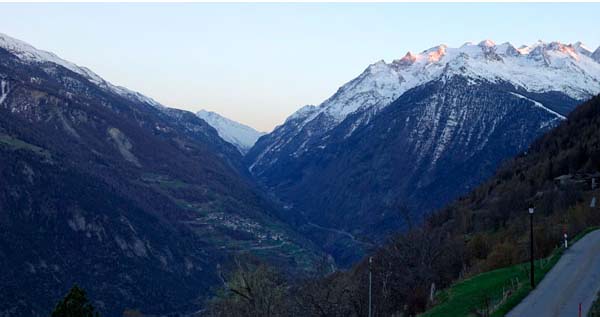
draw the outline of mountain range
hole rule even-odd
[[[501,162],[525,150],[540,135],[561,123],[576,105],[600,92],[600,48],[593,52],[580,43],[570,44],[540,42],[518,48],[508,43],[498,45],[488,40],[455,48],[440,45],[417,54],[409,53],[396,61],[374,63],[320,105],[302,107],[268,135],[208,111],[194,113],[169,107],[141,94],[112,84],[87,69],[0,33],[0,284],[0,315],[44,316],[74,282],[84,287],[100,311],[109,316],[122,314],[125,309],[138,309],[149,314],[189,313],[200,310],[235,258],[249,253],[297,276],[311,271],[320,260],[347,268],[393,233],[415,226],[427,214],[470,191],[492,175]]]
[[[391,233],[409,226],[407,218],[419,218],[465,193],[490,176],[502,161],[522,151],[537,137],[562,121],[575,105],[600,92],[600,76],[599,49],[593,53],[582,44],[538,43],[517,48],[509,43],[497,45],[489,39],[476,44],[467,43],[457,49],[440,45],[416,54],[409,52],[403,57],[390,63],[380,61],[371,65],[360,75],[343,86],[331,97],[318,106],[304,106],[271,133],[260,138],[245,157],[245,162],[254,176],[269,192],[280,200],[305,234],[321,245],[342,264],[349,264],[362,256],[364,250],[383,240]]]

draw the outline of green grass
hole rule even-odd
[[[427,312],[420,317],[478,316],[477,312],[482,316],[500,317],[506,314],[526,297],[531,290],[529,279],[529,263],[524,263],[480,274],[456,284],[448,289],[441,292],[437,297],[439,304]],[[549,257],[535,261],[535,276],[536,286],[559,260],[563,252],[563,248],[558,248]],[[571,245],[590,232],[599,228],[594,226],[583,231],[570,240]]]

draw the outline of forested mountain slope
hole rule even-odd
[[[0,282],[3,286],[0,290],[0,313],[12,316],[47,316],[58,299],[76,282],[85,288],[103,315],[118,316],[128,307],[151,313],[189,312],[199,309],[205,296],[212,293],[211,287],[219,283],[218,266],[229,264],[232,257],[243,252],[255,253],[267,261],[297,271],[305,270],[318,255],[317,249],[280,220],[278,207],[265,198],[252,182],[235,147],[221,139],[212,127],[192,113],[165,107],[146,97],[106,82],[90,71],[4,35],[0,35]]]

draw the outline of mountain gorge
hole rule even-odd
[[[306,106],[297,111],[271,133],[261,138],[245,157],[246,163],[254,176],[285,205],[289,217],[306,234],[332,254],[340,264],[347,265],[361,257],[362,251],[381,241],[391,233],[418,221],[425,214],[464,194],[490,176],[502,161],[522,151],[538,136],[560,123],[575,105],[600,92],[600,65],[591,51],[581,44],[542,43],[516,48],[508,43],[497,45],[489,40],[454,48],[441,45],[417,54],[408,53],[402,58],[389,63],[381,61],[369,66],[360,76],[343,86],[331,97],[318,106]]]
[[[87,289],[102,313],[111,316],[121,315],[127,307],[154,314],[197,311],[219,280],[219,268],[231,263],[231,258],[241,253],[252,253],[264,260],[300,272],[306,270],[320,255],[320,250],[281,220],[279,207],[266,198],[253,182],[243,163],[241,154],[234,146],[221,139],[215,129],[192,113],[165,107],[145,96],[108,83],[86,68],[80,67],[5,35],[0,35],[0,267],[1,290],[0,315],[47,316],[56,302],[75,282]]]

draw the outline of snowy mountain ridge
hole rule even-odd
[[[528,46],[524,45],[518,48],[509,43],[497,45],[492,40],[484,40],[477,44],[468,42],[457,48],[451,48],[442,44],[416,54],[409,52],[403,57],[388,63],[382,60],[370,65],[357,77],[339,88],[335,94],[317,106],[304,106],[288,117],[284,123],[276,128],[265,142],[265,146],[256,147],[255,154],[251,155],[254,159],[249,165],[250,170],[255,170],[257,165],[267,166],[277,161],[276,156],[286,148],[294,145],[293,157],[300,157],[312,147],[323,147],[328,132],[334,130],[351,114],[354,118],[352,123],[345,133],[346,137],[350,137],[358,127],[368,125],[371,119],[387,106],[411,89],[439,80],[447,81],[454,77],[468,78],[468,85],[477,85],[482,82],[497,84],[509,84],[516,90],[521,90],[533,93],[560,93],[576,100],[585,100],[594,95],[600,93],[600,46],[594,53],[579,41],[574,44],[563,44],[559,42],[547,43],[540,41]],[[536,100],[530,100],[531,104],[537,106]]]
[[[409,52],[403,57],[388,63],[382,60],[371,65],[360,75],[340,88],[335,94],[317,107],[303,107],[289,118],[303,121],[302,126],[323,114],[331,118],[330,128],[342,121],[350,114],[360,110],[371,109],[378,111],[410,89],[445,76],[461,75],[477,79],[484,79],[492,82],[505,81],[529,91],[539,93],[553,91],[562,92],[575,99],[585,99],[600,92],[600,47],[593,53],[580,42],[573,44],[563,44],[559,42],[546,43],[541,41],[528,46],[514,47],[510,42],[497,45],[492,40],[484,40],[477,44],[467,43],[458,48],[451,48],[442,44],[416,54]]]
[[[164,106],[151,98],[123,87],[114,85],[99,76],[88,68],[76,65],[59,57],[53,53],[38,49],[23,41],[11,37],[0,32],[0,47],[6,50],[20,59],[27,62],[36,63],[51,63],[61,66],[82,76],[91,82],[102,88],[115,93],[129,99],[145,103],[158,108],[164,108]]]
[[[244,155],[256,142],[261,136],[265,134],[264,132],[260,132],[248,126],[224,117],[218,113],[202,109],[195,114],[216,129],[220,137],[232,144]]]

